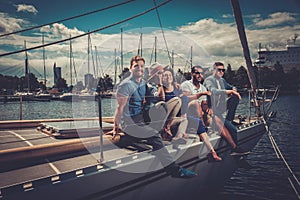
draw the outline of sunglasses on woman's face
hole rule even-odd
[[[202,76],[203,72],[197,72],[199,71],[193,73],[199,75],[201,74]]]

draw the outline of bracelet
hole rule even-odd
[[[162,85],[161,84],[157,84],[158,87],[162,87]]]

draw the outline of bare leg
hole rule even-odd
[[[198,101],[196,100],[194,100],[190,102],[188,106],[189,110],[189,115],[194,117],[198,117],[199,118],[203,121],[203,112],[201,107]]]
[[[219,129],[221,136],[226,139],[228,143],[233,147],[231,148],[236,148],[236,146],[237,146],[232,137],[230,133],[226,127],[225,128],[224,124],[220,118],[216,116],[214,116],[214,120],[216,124]]]
[[[222,158],[218,156],[211,143],[209,140],[208,136],[206,132],[202,133],[199,135],[199,136],[206,145],[210,150],[212,157],[217,161],[221,161],[222,159]]]

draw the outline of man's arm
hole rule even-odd
[[[204,86],[208,89],[206,90],[211,91],[212,95],[215,95],[222,94],[226,93],[226,90],[224,89],[218,89],[216,85],[216,80],[213,80],[216,78],[210,78],[212,77],[205,79],[204,82]]]
[[[210,97],[211,93],[212,92],[207,91],[203,91],[195,94],[192,94],[191,88],[187,85],[190,83],[187,82],[185,82],[181,84],[182,90],[184,95],[188,97],[189,99],[189,101],[196,100],[202,96],[205,95],[209,95]]]
[[[128,97],[125,96],[121,94],[117,93],[116,96],[117,102],[114,118],[114,131],[117,132],[117,130],[118,130],[122,115],[123,112],[126,104],[128,100]]]

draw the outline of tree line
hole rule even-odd
[[[282,65],[280,63],[276,63],[272,68],[265,67],[261,67],[253,66],[256,78],[256,83],[259,88],[265,88],[269,87],[280,86],[282,92],[293,93],[297,93],[300,89],[300,72],[298,69],[294,68],[288,72],[284,72]],[[39,82],[33,73],[30,73],[25,76],[20,77],[14,76],[5,76],[0,73],[0,89],[1,93],[8,90],[11,91],[28,91],[28,84],[29,86],[29,91],[34,91],[38,89],[46,90],[46,87],[43,82]],[[237,70],[233,70],[230,64],[228,64],[225,73],[224,77],[227,82],[235,86],[239,89],[250,89],[251,87],[249,79],[247,74],[247,70],[244,66],[240,66]],[[103,92],[107,90],[111,90],[113,87],[113,82],[109,75],[106,74],[105,76],[94,80],[94,84],[90,84],[96,87]],[[184,72],[179,69],[175,76],[178,83],[191,79],[191,72]],[[65,79],[61,78],[53,87],[57,88],[62,91],[67,89],[68,87]],[[130,74],[128,68],[124,68],[119,76],[120,80],[124,79],[126,77]],[[75,88],[80,89],[84,89],[83,83],[79,83]]]
[[[297,93],[300,89],[300,71],[295,68],[286,73],[283,69],[282,65],[280,63],[276,63],[272,68],[267,67],[263,67],[253,66],[255,74],[256,80],[256,85],[260,88],[267,88],[279,86],[282,92],[291,93]],[[251,87],[248,75],[247,70],[244,66],[240,66],[237,70],[233,70],[230,64],[228,64],[224,75],[225,80],[229,83],[235,86],[239,89],[250,89]],[[191,80],[191,72],[183,72],[179,69],[176,74],[176,82],[180,83],[185,80]],[[205,74],[204,77],[205,80]]]

